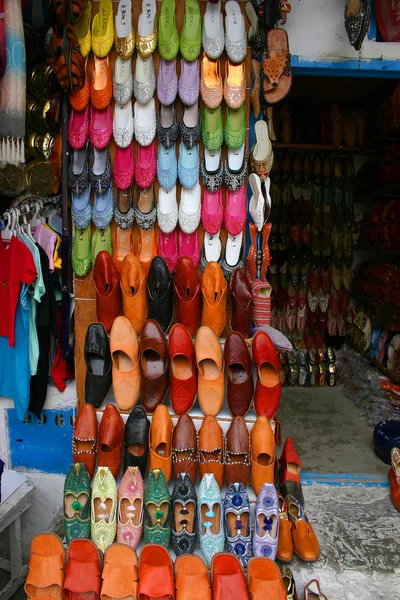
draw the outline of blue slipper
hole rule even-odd
[[[171,190],[177,182],[177,170],[176,149],[174,145],[169,148],[164,147],[161,143],[158,146],[157,171],[157,176],[160,186],[167,191]]]
[[[113,217],[114,213],[114,208],[113,185],[111,184],[105,192],[100,193],[96,191],[94,198],[94,205],[92,211],[92,220],[96,227],[100,230],[104,230],[110,223]]]
[[[79,229],[83,230],[88,226],[91,220],[92,213],[92,209],[90,200],[91,187],[89,183],[86,188],[80,193],[72,192],[72,214],[75,226]]]
[[[197,144],[188,150],[187,146],[181,141],[179,152],[178,167],[178,175],[181,185],[186,188],[191,188],[195,186],[199,177],[199,145]]]

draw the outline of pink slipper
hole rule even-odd
[[[135,176],[138,186],[144,189],[150,187],[153,183],[156,173],[157,164],[156,159],[156,145],[154,139],[149,146],[144,147],[139,145],[136,164],[136,174]]]
[[[119,485],[118,496],[118,511],[117,542],[120,544],[126,544],[135,550],[139,544],[143,529],[143,506],[144,486],[141,474],[137,467],[128,467]]]
[[[227,190],[227,195],[224,219],[226,228],[229,234],[235,236],[240,234],[243,230],[246,220],[246,198],[245,187],[244,185],[236,191]]]
[[[115,155],[113,176],[114,174],[114,182],[118,189],[124,190],[129,188],[132,184],[134,176],[133,142],[131,142],[128,147],[124,148],[117,146]]]
[[[194,233],[186,234],[180,230],[179,237],[179,254],[180,258],[185,257],[191,258],[195,267],[197,268],[200,260],[200,248],[198,234],[197,229]]]
[[[205,231],[212,235],[218,234],[222,226],[223,218],[222,192],[221,188],[213,192],[211,192],[204,188],[203,192],[202,215],[202,223]]]
[[[72,109],[69,121],[68,132],[68,140],[72,148],[79,150],[83,148],[86,144],[89,133],[89,108],[88,106],[82,111],[76,111]]]
[[[165,261],[171,273],[175,272],[179,258],[178,249],[178,236],[176,228],[173,232],[167,234],[160,230],[159,234],[158,249],[158,253]]]
[[[90,112],[90,126],[89,130],[90,142],[96,149],[101,150],[107,147],[112,137],[112,124],[111,109],[109,105],[105,110],[99,111],[95,109],[91,105]]]

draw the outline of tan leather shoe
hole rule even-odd
[[[120,316],[115,319],[112,327],[110,337],[110,346],[112,362],[112,379],[114,395],[118,408],[122,411],[130,411],[135,405],[138,399],[140,388],[139,347],[138,339],[134,328],[129,320],[125,316]]]
[[[275,446],[274,433],[266,416],[259,416],[251,431],[251,484],[256,495],[259,494],[264,483],[274,483],[275,451]]]
[[[149,432],[149,445],[150,455],[149,470],[156,469],[162,469],[165,478],[167,483],[170,481],[172,472],[172,444],[173,424],[168,409],[165,405],[159,405],[155,410]]]
[[[200,407],[205,415],[217,415],[223,405],[225,386],[223,358],[221,345],[219,339],[210,327],[203,326],[199,328],[196,336],[195,347],[196,360],[198,371],[198,399]]]
[[[123,260],[121,271],[121,285],[123,305],[123,312],[125,317],[127,317],[133,326],[137,334],[140,334],[147,317],[148,311],[148,307],[146,289],[146,278],[142,267],[139,260],[130,253]]]
[[[201,324],[210,327],[215,333],[219,337],[224,329],[226,320],[226,309],[227,293],[228,287],[221,268],[218,263],[214,261],[210,261],[207,265],[202,278],[201,288],[203,300],[202,317]]]
[[[320,551],[320,545],[311,524],[300,503],[294,496],[289,495],[286,499],[288,515],[290,521],[292,525],[292,529],[293,549],[295,554],[302,560],[308,562],[313,562],[318,559]]]
[[[281,561],[286,563],[292,561],[293,555],[292,525],[289,519],[286,500],[279,493],[279,526],[278,545],[277,556]]]
[[[223,433],[222,429],[214,416],[206,415],[199,431],[200,479],[203,478],[204,474],[209,473],[213,474],[220,488],[222,488],[224,476],[223,453]]]

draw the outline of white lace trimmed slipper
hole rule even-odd
[[[125,60],[118,56],[115,63],[113,82],[113,94],[115,101],[122,105],[126,104],[131,98],[133,90],[132,63],[130,58]]]
[[[228,0],[225,5],[226,20],[225,23],[226,32],[225,41],[225,48],[230,60],[235,63],[241,63],[245,59],[247,51],[247,42],[245,22],[239,3],[235,0]]]
[[[134,105],[134,117],[135,137],[139,144],[144,147],[149,146],[154,139],[156,134],[156,118],[155,101],[153,97],[148,103],[142,104],[136,101]]]
[[[249,212],[255,224],[258,231],[260,232],[264,223],[265,198],[264,197],[261,186],[261,180],[259,176],[255,173],[251,173],[249,177],[249,182],[252,192],[252,194],[249,205]]]
[[[176,195],[176,184],[170,190],[166,190],[160,186],[159,192],[157,210],[157,219],[160,230],[164,233],[167,234],[171,233],[176,227],[178,220],[178,207]]]
[[[203,18],[202,41],[203,48],[207,56],[211,59],[216,60],[221,56],[224,50],[225,40],[223,18],[221,11],[221,1],[217,2],[218,3],[207,2],[206,11]]]
[[[113,135],[116,145],[122,148],[127,148],[132,141],[134,130],[134,123],[132,109],[132,103],[129,102],[123,105],[116,103],[114,108],[113,125]]]
[[[154,68],[153,56],[151,55],[147,58],[142,58],[138,53],[136,60],[136,62],[133,88],[134,90],[134,95],[137,101],[143,104],[149,103],[154,94],[156,86],[156,80]]]
[[[195,186],[191,188],[182,188],[181,193],[181,199],[179,207],[179,224],[182,231],[187,234],[193,233],[198,227],[201,217],[201,187],[198,181]]]

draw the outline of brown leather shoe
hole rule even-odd
[[[200,407],[205,415],[217,415],[221,409],[223,404],[225,388],[224,370],[221,344],[218,338],[210,327],[201,326],[196,336],[195,345],[196,360],[198,371],[198,399]]]
[[[167,343],[165,335],[161,328],[155,320],[147,320],[144,326],[140,337],[141,385],[141,395],[142,403],[145,409],[150,412],[154,411],[158,405],[162,403],[167,395],[169,384],[168,358]]]
[[[112,362],[112,378],[114,395],[118,408],[122,411],[130,411],[136,404],[139,396],[140,388],[139,345],[138,339],[135,331],[129,320],[123,316],[119,316],[115,320],[111,330],[110,341],[110,347]]]
[[[149,434],[149,446],[150,454],[149,471],[156,469],[161,469],[168,484],[170,480],[172,472],[172,444],[173,424],[168,409],[165,405],[161,404],[155,410],[150,427]]]
[[[182,414],[173,430],[172,447],[172,455],[174,475],[176,479],[179,473],[187,472],[193,484],[195,484],[197,471],[197,436],[195,427],[191,418],[188,414]]]
[[[147,317],[148,311],[148,307],[146,289],[146,279],[145,274],[139,260],[130,253],[123,260],[121,271],[121,279],[120,283],[122,292],[123,310],[124,316],[130,320],[137,334],[140,334]]]
[[[109,468],[114,478],[117,479],[120,469],[122,461],[122,453],[124,434],[124,422],[117,408],[113,404],[108,404],[105,409],[102,418],[99,429],[98,462],[98,467],[103,466]]]
[[[245,341],[241,334],[236,331],[232,331],[228,335],[225,342],[224,351],[225,366],[228,376],[228,402],[229,408],[233,416],[239,415],[245,416],[250,409],[254,388],[252,373],[252,363],[249,351]]]
[[[251,484],[256,495],[259,494],[264,483],[274,483],[275,477],[275,443],[273,430],[266,416],[259,416],[251,431]]]
[[[201,285],[201,281],[198,275],[192,260],[188,257],[183,257],[179,260],[174,277],[174,287],[177,303],[177,322],[186,326],[192,336],[194,336],[200,324],[201,314],[201,295],[200,291]]]
[[[120,276],[113,262],[111,255],[106,251],[102,251],[97,254],[93,272],[93,281],[96,292],[96,303],[97,319],[103,324],[108,334],[110,332],[112,325],[116,317],[120,314],[121,304],[121,299]]]
[[[230,291],[232,306],[231,327],[233,331],[238,331],[246,339],[250,336],[250,332],[252,320],[252,295],[248,280],[244,269],[238,268],[233,273],[230,282]]]
[[[92,404],[85,404],[80,411],[75,421],[72,442],[73,459],[75,463],[83,463],[91,479],[93,476],[96,462],[97,448],[98,426],[96,412]]]
[[[250,474],[250,436],[244,418],[240,416],[234,417],[226,434],[225,467],[226,486],[236,482],[241,482],[246,489],[249,480]]]
[[[222,488],[224,476],[223,451],[223,431],[214,416],[206,415],[199,431],[199,449],[200,463],[199,467],[201,479],[207,473],[212,473],[217,481],[219,487]]]
[[[289,519],[287,509],[287,505],[286,501],[280,493],[279,496],[279,526],[278,543],[277,558],[286,563],[292,561],[293,555],[292,524]]]
[[[203,304],[201,321],[201,325],[210,327],[219,338],[225,326],[226,318],[226,306],[228,286],[221,268],[218,263],[214,261],[210,261],[207,265],[202,277],[201,288],[203,300]]]

